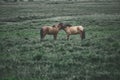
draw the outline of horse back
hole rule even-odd
[[[73,27],[68,27],[68,29],[66,29],[68,33],[69,32],[71,34],[77,34],[81,32],[81,30],[82,32],[84,28],[81,26],[71,26]]]
[[[44,26],[43,28],[46,33],[49,34],[54,34],[58,32],[58,29],[55,27],[48,26]]]
[[[71,34],[75,34],[79,33],[78,29],[77,28],[79,27],[72,26],[70,28],[69,26],[66,30],[67,33]]]

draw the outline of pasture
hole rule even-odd
[[[120,80],[120,5],[120,1],[118,0],[90,0],[49,0],[47,1],[41,0],[37,2],[19,2],[13,3],[15,2],[1,3],[0,6],[0,80]],[[62,29],[58,34],[58,39],[53,41],[53,36],[47,35],[44,40],[45,41],[40,42],[40,28],[45,25],[51,26],[60,22],[67,23],[74,25],[80,25],[84,26],[86,33],[86,39],[81,40],[79,35],[74,35],[70,36],[70,40],[66,40],[66,34]]]

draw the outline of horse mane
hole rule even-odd
[[[63,26],[64,28],[69,27],[73,26],[72,25],[68,23],[64,23]]]
[[[54,27],[55,27],[55,25],[51,26]]]
[[[72,25],[68,23],[64,24],[65,27],[71,27]]]

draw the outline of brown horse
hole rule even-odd
[[[74,26],[67,24],[66,24],[62,26],[62,29],[66,32],[67,36],[67,40],[68,40],[70,35],[79,34],[80,34],[80,36],[82,40],[85,39],[85,31],[83,26]]]
[[[53,35],[55,41],[57,39],[57,35],[60,29],[61,29],[62,23],[57,24],[59,25],[47,26],[43,26],[40,31],[41,39],[42,41],[47,34],[49,35]]]

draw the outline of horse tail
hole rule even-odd
[[[85,30],[83,30],[82,33],[82,39],[85,39]]]
[[[43,37],[43,28],[41,28],[40,31],[40,36],[42,40]]]

